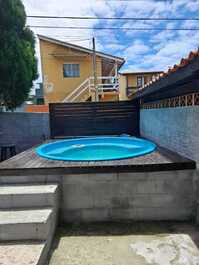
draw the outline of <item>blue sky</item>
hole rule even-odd
[[[199,31],[176,31],[162,30],[156,31],[152,30],[148,31],[128,31],[124,29],[120,30],[95,30],[91,29],[81,30],[57,29],[34,29],[34,32],[49,36],[91,48],[91,37],[96,36],[97,50],[126,58],[126,62],[122,69],[124,71],[155,70],[164,70],[178,62],[191,51],[199,47]],[[36,0],[23,0],[26,9],[27,15],[43,15],[72,16],[127,17],[199,17],[199,0],[169,0],[165,1],[145,0],[114,1],[92,0],[68,0],[64,1],[60,0],[50,0],[46,1]],[[199,28],[199,21],[170,21],[166,22],[158,21],[103,21],[96,20],[88,21],[54,20],[28,19],[27,24],[39,25],[76,26],[88,26],[93,28],[98,26],[107,27],[132,27],[141,28],[152,27],[175,28],[177,27],[188,28],[192,27]],[[37,46],[37,54],[39,57],[39,50]]]

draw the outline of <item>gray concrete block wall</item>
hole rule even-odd
[[[0,143],[12,143],[16,144],[18,152],[22,151],[40,143],[44,141],[44,138],[49,138],[50,131],[49,130],[49,113],[0,113]]]
[[[199,173],[195,170],[180,170],[176,171],[144,172],[96,174],[77,174],[55,175],[34,175],[18,176],[0,176],[0,184],[17,183],[27,183],[31,181],[31,183],[59,183],[61,194],[59,201],[60,217],[60,222],[81,222],[104,221],[134,221],[172,220],[179,221],[196,219],[196,216],[199,216],[199,207],[197,201],[199,193],[198,185],[199,181]]]
[[[196,194],[194,189],[195,175],[195,171],[191,170],[186,170],[182,171],[169,171],[159,172],[137,173],[126,173],[75,175],[67,175],[63,177],[62,189],[61,214],[63,222],[76,222],[107,221],[132,220],[189,220],[195,217],[196,211]]]
[[[152,140],[158,144],[164,147],[179,153],[194,160],[199,161],[199,106],[195,106],[193,107],[181,107],[171,108],[149,109],[142,109],[140,112],[140,130],[141,136]]]

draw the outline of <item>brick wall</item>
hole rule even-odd
[[[49,113],[49,106],[47,105],[26,105],[25,108],[25,112],[34,113]]]

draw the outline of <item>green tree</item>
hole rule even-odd
[[[33,33],[26,25],[26,15],[24,7],[21,0],[0,0],[0,105],[4,106],[10,110],[14,110],[18,106],[19,106],[27,99],[34,80],[37,78],[37,61],[35,57],[35,39]]]

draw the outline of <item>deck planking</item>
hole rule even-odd
[[[0,163],[0,175],[6,172],[14,173],[21,172],[38,172],[39,169],[41,173],[49,172],[47,174],[62,173],[74,173],[105,172],[105,173],[112,172],[135,172],[156,171],[173,170],[192,169],[196,169],[196,163],[193,161],[161,147],[159,147],[152,153],[137,157],[125,159],[116,160],[98,161],[85,161],[81,162],[52,160],[46,159],[39,156],[35,153],[35,147],[32,148],[20,153],[13,157],[5,161]]]

